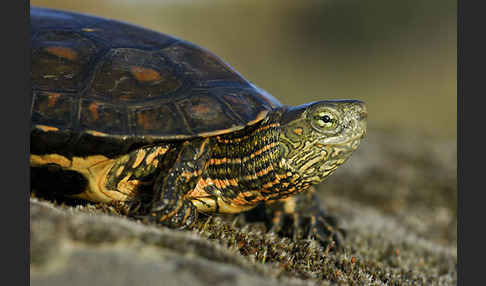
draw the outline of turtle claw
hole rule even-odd
[[[124,203],[116,202],[116,203],[123,214],[128,216],[134,219],[139,220],[145,223],[154,223],[176,229],[187,229],[193,226],[197,219],[197,210],[189,201],[182,201],[182,206],[178,206],[177,204],[169,204],[165,205],[161,204],[154,205],[152,202],[135,198],[131,200],[123,202]]]
[[[114,201],[110,203],[109,204],[116,208],[122,214],[136,219],[140,217],[141,215],[139,214],[145,214],[150,207],[139,198],[133,198],[133,199],[126,201],[121,202],[119,201]]]
[[[335,218],[326,214],[321,210],[318,214],[303,214],[295,213],[289,214],[281,212],[275,215],[273,221],[274,223],[269,230],[275,232],[281,236],[290,237],[294,240],[311,239],[318,241],[322,246],[329,247],[335,247],[340,248],[344,242],[345,233],[343,229],[337,227],[337,222]]]
[[[162,222],[165,225],[172,228],[183,229],[191,229],[197,220],[198,213],[194,205],[190,202],[186,201],[180,209],[171,217]]]
[[[184,201],[181,207],[175,208],[171,205],[166,207],[153,208],[145,214],[134,215],[135,219],[139,219],[145,223],[153,223],[166,226],[170,228],[177,229],[190,229],[194,225],[197,220],[197,211],[190,201]]]
[[[325,244],[334,243],[337,248],[342,248],[345,236],[345,231],[337,226],[337,222],[335,218],[330,216],[324,215],[319,215],[311,226],[311,229],[308,234],[308,237],[310,237],[321,242],[321,244]]]
[[[277,233],[279,236],[292,238],[294,240],[309,239],[313,239],[319,242],[324,247],[329,248],[341,248],[343,244],[345,236],[345,231],[339,227],[336,218],[328,214],[322,207],[317,196],[312,190],[306,193],[303,193],[273,202],[273,203],[260,205],[251,211],[245,214],[245,220],[249,222],[264,221],[269,231]]]

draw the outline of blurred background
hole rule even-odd
[[[129,22],[178,37],[207,48],[230,64],[248,79],[269,92],[285,104],[296,105],[316,100],[346,98],[366,101],[368,108],[368,135],[350,160],[317,189],[330,213],[336,213],[350,232],[350,245],[365,245],[364,249],[381,249],[386,253],[379,257],[388,257],[386,245],[411,250],[404,244],[382,236],[396,233],[399,226],[407,230],[408,239],[420,245],[421,238],[455,249],[457,240],[457,160],[456,156],[457,100],[456,91],[457,51],[456,0],[415,0],[401,1],[379,0],[103,0],[32,0],[30,5],[82,12]],[[437,269],[437,264],[430,253],[423,254],[418,250],[420,260],[425,256],[425,264],[419,269]],[[370,209],[390,218],[394,224],[375,215],[365,216]],[[373,255],[364,250],[358,255],[374,259]],[[376,243],[368,246],[364,241]]]
[[[352,0],[230,0],[31,0],[31,5],[83,12],[133,23],[179,37],[207,48],[225,60],[248,79],[275,96],[285,104],[296,105],[315,100],[345,98],[359,99],[368,103],[370,131],[377,130],[389,133],[400,132],[456,140],[456,0],[413,0],[405,1],[371,0],[366,1]]]

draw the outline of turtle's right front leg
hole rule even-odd
[[[210,153],[210,142],[209,138],[203,138],[185,142],[182,146],[173,165],[167,172],[163,172],[159,174],[154,183],[154,195],[150,212],[145,218],[148,221],[160,223],[173,228],[189,228],[194,224],[197,218],[197,212],[196,208],[189,199],[186,199],[186,195],[195,188],[198,182],[206,168]]]

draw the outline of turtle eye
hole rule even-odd
[[[326,115],[324,115],[321,119],[324,123],[328,123],[332,122],[332,120],[330,116]]]
[[[320,127],[320,128],[329,129],[333,128],[336,124],[337,121],[333,114],[332,114],[328,112],[318,112],[314,117],[314,119],[316,123],[316,125]]]

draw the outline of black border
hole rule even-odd
[[[30,117],[31,109],[31,78],[30,74],[31,64],[30,29],[30,0],[25,0],[25,10],[24,14],[26,18],[23,22],[24,25],[26,25],[26,29],[25,38],[27,38],[27,43],[26,48],[25,55],[26,62],[25,67],[27,71],[26,79],[27,83],[25,86],[25,100],[27,104],[26,110],[27,114],[26,131],[26,140],[25,149],[27,154],[25,162],[27,166],[24,167],[26,171],[27,179],[25,180],[26,190],[25,194],[26,200],[25,202],[27,211],[25,220],[28,226],[25,228],[26,236],[26,246],[25,248],[27,253],[26,258],[26,267],[27,275],[25,275],[26,281],[26,285],[30,285],[30,205],[29,201],[30,195],[30,139],[31,121]]]
[[[458,67],[457,71],[458,105],[458,200],[458,285],[484,285],[484,246],[486,239],[484,234],[485,202],[484,196],[485,182],[485,144],[483,139],[485,118],[485,104],[481,101],[485,96],[485,72],[486,64],[484,36],[485,19],[484,8],[479,5],[482,1],[466,1],[458,0]]]
[[[2,220],[2,256],[4,264],[2,271],[1,284],[10,285],[30,285],[30,245],[29,232],[30,228],[29,213],[29,175],[30,99],[30,77],[29,0],[22,1],[10,1],[2,7],[0,20],[2,49],[0,62],[2,67],[1,72],[1,105],[0,120],[2,128],[1,140],[2,144],[1,170],[2,178],[0,188],[2,195],[1,201],[0,216]]]
[[[463,223],[462,219],[463,215],[463,198],[462,194],[463,188],[463,171],[462,160],[463,156],[462,151],[463,146],[462,142],[463,136],[462,129],[463,119],[463,59],[462,55],[463,51],[463,4],[461,0],[458,0],[457,11],[457,48],[458,46],[457,55],[457,114],[458,118],[457,123],[457,157],[458,161],[457,168],[457,214],[458,218],[457,231],[457,285],[465,285],[464,282],[463,268],[464,264],[462,243],[463,241]]]

